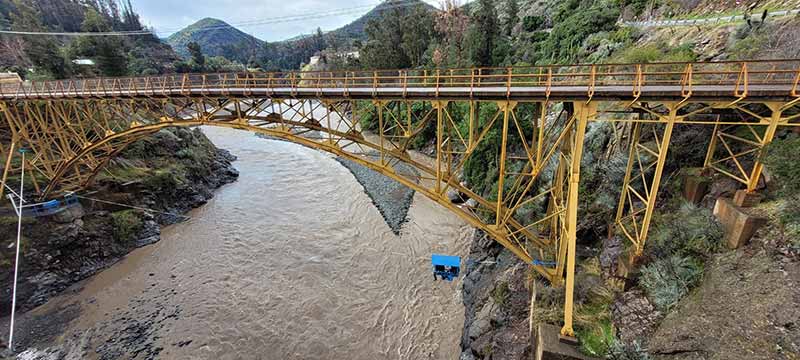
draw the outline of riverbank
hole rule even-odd
[[[214,189],[236,180],[238,173],[230,164],[236,159],[229,152],[215,147],[200,130],[168,129],[132,144],[101,173],[89,194],[81,198],[81,205],[53,216],[38,218],[25,218],[23,224],[22,255],[18,288],[17,310],[24,312],[45,303],[56,294],[114,264],[133,250],[160,241],[160,226],[181,221],[181,214],[206,202],[214,196]],[[10,311],[11,287],[13,275],[13,247],[4,247],[0,252],[0,280],[4,285],[1,290],[0,311],[7,315]],[[16,218],[8,217],[0,221],[0,244],[14,244],[16,233]],[[57,331],[60,323],[72,317],[72,311],[66,309],[32,332],[38,334]],[[27,332],[22,331],[18,337],[18,349],[25,349]],[[131,207],[153,209],[152,213],[132,209]],[[89,199],[101,199],[112,203],[98,202]]]
[[[188,213],[189,220],[162,228],[160,242],[136,250],[108,269],[80,283],[19,319],[20,332],[35,331],[38,338],[46,335],[42,326],[57,327],[47,319],[66,319],[64,331],[56,331],[52,341],[35,346],[41,358],[95,358],[116,359],[136,352],[138,358],[192,358],[245,359],[268,353],[267,359],[389,358],[450,360],[458,351],[464,312],[458,283],[431,281],[430,253],[444,253],[465,256],[472,230],[457,216],[416,192],[399,235],[394,233],[354,175],[331,155],[282,141],[266,141],[246,132],[228,129],[202,129],[218,145],[238,155],[236,166],[243,174],[235,183],[222,187],[207,204]],[[33,316],[43,319],[36,327]]]
[[[530,302],[530,290],[526,286],[529,282],[530,268],[515,256],[481,231],[476,231],[472,239],[469,254],[465,260],[466,268],[463,274],[463,288],[462,293],[465,310],[465,319],[461,343],[462,350],[459,360],[492,359],[521,359],[530,358],[531,354],[528,317]]]

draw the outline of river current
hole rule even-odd
[[[330,155],[290,143],[259,138],[248,132],[219,128],[202,129],[218,147],[227,149],[239,158],[234,164],[241,174],[237,182],[222,187],[207,204],[190,212],[188,221],[163,228],[161,242],[137,250],[112,267],[89,279],[77,293],[62,295],[51,302],[79,302],[80,315],[69,323],[67,333],[80,334],[106,324],[101,331],[113,333],[121,316],[148,308],[176,312],[157,323],[158,328],[148,334],[161,349],[157,358],[172,359],[457,359],[464,312],[458,282],[434,282],[430,268],[430,253],[466,255],[471,230],[460,218],[421,195],[416,193],[400,235],[394,235],[355,177]],[[127,353],[128,358],[141,358]]]

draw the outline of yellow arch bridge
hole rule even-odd
[[[149,77],[85,79],[7,84],[0,86],[0,153],[4,161],[2,183],[19,168],[11,160],[16,148],[24,147],[33,151],[25,166],[38,172],[33,185],[41,198],[86,188],[110,160],[130,143],[168,127],[210,125],[255,131],[345,157],[392,178],[430,198],[482,230],[554,284],[566,286],[563,335],[572,336],[573,294],[580,168],[588,122],[613,122],[618,143],[630,153],[616,217],[616,229],[632,242],[632,256],[641,255],[658,196],[659,186],[673,130],[695,126],[714,127],[704,166],[738,180],[749,192],[757,189],[763,168],[760,158],[763,148],[772,141],[778,127],[800,126],[800,60],[769,61],[587,65],[471,69],[166,75]],[[487,196],[475,192],[460,177],[465,164],[487,140],[490,129],[500,130],[500,157],[485,166],[497,174],[497,189]],[[435,128],[435,163],[416,159],[407,151],[425,129]],[[474,207],[453,205],[445,194],[455,190]],[[548,211],[536,219],[523,209],[535,203]],[[358,122],[367,115],[377,122],[377,129],[364,131]],[[476,114],[494,113],[486,122]]]

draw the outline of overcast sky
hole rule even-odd
[[[164,37],[205,17],[218,18],[260,39],[268,41],[283,40],[301,34],[312,33],[318,26],[324,31],[334,30],[356,19],[383,0],[132,0],[132,5],[141,16],[143,25],[154,27],[160,37]],[[279,18],[293,17],[306,16],[314,18],[297,21],[279,21]],[[424,0],[434,6],[438,6],[438,0]],[[261,22],[261,24],[247,26],[241,23]]]

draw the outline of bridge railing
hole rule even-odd
[[[157,76],[36,81],[0,85],[0,97],[11,98],[160,96],[242,93],[254,92],[265,93],[276,92],[293,94],[315,90],[320,93],[333,89],[345,94],[369,89],[375,92],[390,88],[406,93],[420,89],[436,89],[436,93],[443,90],[476,92],[487,89],[505,89],[510,95],[512,91],[529,88],[549,93],[554,90],[584,91],[591,97],[598,88],[612,88],[637,96],[644,90],[674,89],[679,87],[685,96],[690,96],[693,90],[704,87],[717,87],[721,91],[729,91],[731,96],[746,96],[750,89],[763,85],[785,88],[791,96],[798,96],[800,77],[800,59],[762,61],[677,63],[558,65],[548,66],[456,69],[418,69],[398,70],[247,73],[180,74]]]

